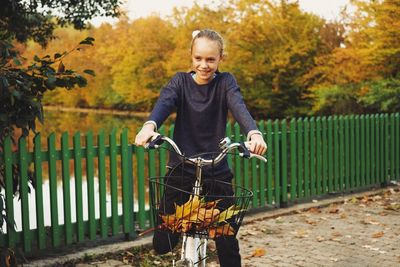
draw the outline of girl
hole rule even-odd
[[[142,147],[153,137],[157,135],[157,130],[175,108],[177,112],[173,139],[184,154],[189,157],[205,152],[219,151],[218,145],[220,140],[225,137],[228,109],[240,125],[242,131],[250,142],[250,152],[261,155],[266,152],[267,147],[260,132],[246,107],[235,79],[232,74],[218,71],[218,66],[223,58],[224,46],[222,37],[215,31],[207,29],[193,32],[191,47],[192,71],[188,73],[178,72],[161,91],[159,98],[149,118],[135,138],[135,144]],[[238,240],[234,236],[217,238],[216,243],[219,259],[221,266],[241,266],[241,260],[239,252]],[[179,235],[156,230],[153,239],[153,248],[160,254],[166,253],[174,247],[179,239]],[[226,160],[213,168],[211,177],[211,171],[203,170],[203,176],[226,181],[231,181],[233,177]],[[170,170],[169,175],[181,174],[182,169],[173,168],[179,164],[180,160],[175,154],[171,152],[168,166]],[[224,194],[233,194],[232,189],[222,189]],[[188,176],[195,170],[184,169]]]

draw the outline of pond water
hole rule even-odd
[[[136,132],[146,119],[146,114],[131,115],[104,113],[54,110],[45,110],[45,121],[43,125],[37,122],[37,132],[41,134],[42,151],[47,151],[47,137],[53,133],[56,135],[56,147],[58,151],[61,146],[61,135],[66,131],[69,135],[69,139],[70,147],[72,147],[72,136],[79,131],[81,135],[82,146],[85,146],[85,135],[91,130],[94,137],[94,145],[97,145],[96,136],[102,129],[105,133],[106,145],[108,144],[108,140],[107,136],[114,128],[117,132],[117,144],[119,144],[119,135],[124,128],[128,128],[129,143],[133,143]],[[50,195],[48,175],[48,163],[43,163],[43,199],[45,226],[51,225],[50,202]],[[63,185],[61,175],[61,163],[57,162],[57,190],[59,225],[64,223],[63,205]],[[28,201],[29,203],[29,213],[30,229],[36,229],[36,218],[35,191],[29,183],[31,188]],[[75,179],[73,175],[73,165],[71,160],[70,174],[71,203],[71,212],[72,222],[76,222],[75,183]],[[17,232],[22,230],[21,201],[18,195],[14,197],[14,218]],[[99,219],[99,199],[98,166],[96,158],[94,164],[95,173],[94,174],[95,186],[94,190],[95,194],[95,217]],[[82,173],[82,181],[83,205],[83,217],[85,221],[88,217],[86,173]],[[107,216],[111,216],[111,199],[109,177],[107,174],[107,191],[106,198]],[[33,150],[33,134],[27,140],[29,152]],[[121,198],[118,197],[118,213],[122,215],[122,207]],[[121,195],[121,182],[119,179],[118,184],[119,196]],[[82,162],[82,170],[85,172],[86,166],[85,159]],[[135,201],[134,211],[138,211],[138,202]],[[2,230],[6,232],[5,224]],[[137,201],[137,194],[135,193],[135,199]],[[4,196],[4,188],[2,192]],[[120,174],[120,169],[117,173]]]

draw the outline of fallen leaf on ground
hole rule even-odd
[[[364,224],[379,225],[380,225],[380,223],[371,219],[365,219],[361,222]]]
[[[375,238],[379,238],[383,236],[385,234],[383,233],[385,232],[382,231],[374,233],[372,237]]]
[[[385,210],[389,210],[398,211],[400,210],[400,203],[392,203],[384,207]]]
[[[329,211],[329,213],[334,214],[339,213],[339,209],[337,208],[331,208]]]
[[[358,201],[359,200],[355,197],[354,197],[349,201],[352,203],[357,203]]]
[[[246,257],[246,259],[253,257],[260,257],[264,256],[266,252],[265,249],[261,248],[256,248],[251,255]]]
[[[317,224],[317,222],[312,220],[307,219],[306,222],[307,223],[311,225],[316,226]]]
[[[339,237],[343,235],[339,232],[333,232],[331,235],[335,237]]]
[[[313,207],[309,209],[308,212],[313,213],[321,213],[321,210],[317,207]]]

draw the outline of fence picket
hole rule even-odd
[[[133,171],[130,167],[129,160],[129,154],[132,154],[131,148],[128,143],[128,129],[124,128],[122,132],[120,137],[121,143],[121,168],[122,190],[122,198],[123,220],[123,230],[126,235],[133,234],[133,214],[132,205],[133,201],[131,191],[131,185],[130,178],[129,174]],[[152,168],[155,169],[155,162]]]
[[[311,197],[316,195],[316,148],[315,141],[316,143],[315,136],[315,119],[313,116],[310,120],[310,136],[309,134],[310,140],[310,191],[311,189],[310,193]]]
[[[87,237],[92,240],[122,233],[129,238],[135,237],[134,226],[137,222],[141,231],[150,226],[149,210],[146,202],[148,198],[145,183],[147,171],[150,176],[164,176],[167,157],[165,150],[147,152],[141,147],[134,147],[128,144],[128,130],[124,129],[120,136],[121,144],[117,145],[116,131],[114,128],[109,137],[109,146],[106,146],[104,131],[99,132],[96,148],[93,143],[93,135],[90,130],[85,137],[85,147],[81,146],[81,136],[78,131],[73,137],[73,147],[69,148],[68,132],[63,133],[61,139],[61,150],[56,149],[54,132],[48,136],[48,151],[42,151],[40,133],[34,137],[34,147],[32,152],[28,152],[25,138],[19,138],[18,151],[14,152],[10,137],[6,138],[0,151],[0,160],[4,167],[6,212],[9,217],[14,217],[14,208],[13,176],[15,170],[19,170],[22,219],[22,232],[15,232],[12,225],[7,224],[7,237],[0,236],[0,245],[12,247],[21,246],[25,253],[43,249],[85,241]],[[289,201],[294,204],[298,200],[331,192],[342,192],[380,184],[384,186],[390,180],[400,180],[400,120],[399,113],[391,114],[357,115],[291,119],[290,123],[285,120],[260,121],[258,125],[263,134],[268,145],[266,156],[268,160],[267,165],[257,160],[244,160],[238,156],[228,158],[228,164],[235,170],[235,183],[253,190],[252,208],[256,208],[271,204],[282,207]],[[48,164],[50,195],[50,219],[49,238],[47,241],[44,223],[44,211],[42,163]],[[28,166],[33,163],[36,179],[35,202],[28,202]],[[233,126],[228,123],[226,127],[226,135],[237,141],[243,141],[245,137],[240,132],[240,128],[237,123]],[[86,171],[88,202],[88,221],[83,221],[83,210],[86,205],[83,201],[82,173]],[[57,184],[58,162],[61,168],[63,207],[59,207],[57,192]],[[111,217],[107,218],[107,173],[108,169],[110,178],[111,208]],[[98,160],[99,194],[99,205],[96,204],[94,162]],[[137,173],[138,209],[134,211],[133,182],[133,173]],[[32,204],[36,206],[36,229],[30,229],[29,212]],[[76,224],[72,224],[71,197],[76,198]],[[71,166],[72,160],[75,183],[75,195],[71,196]],[[100,210],[100,220],[95,218],[95,209],[98,206]],[[63,212],[64,223],[60,226],[58,214]],[[122,202],[122,214],[118,210],[119,198]],[[168,135],[172,137],[174,126],[169,127]],[[132,158],[135,154],[136,166],[134,171]],[[82,160],[87,168],[82,171]],[[165,133],[165,128],[161,127],[160,134]],[[122,193],[119,197],[119,185]]]
[[[366,168],[365,167],[366,173],[366,184],[369,185],[371,184],[371,171],[372,167],[371,160],[371,140],[370,136],[371,132],[371,119],[369,115],[366,115],[365,118],[365,150],[366,160],[365,164]]]
[[[365,116],[361,114],[360,119],[360,157],[360,170],[361,168],[360,176],[361,174],[360,181],[360,186],[364,187],[366,184],[366,170],[365,172],[366,166],[366,159],[365,133]]]
[[[58,208],[57,187],[57,183],[56,160],[55,135],[53,132],[48,138],[48,143],[49,175],[50,197],[51,224],[52,242],[54,248],[60,245],[60,229],[58,219]]]
[[[266,177],[265,168],[266,164],[263,162],[259,162],[259,175],[260,195],[260,205],[261,207],[265,206],[266,202]],[[263,134],[264,140],[266,140],[266,136],[265,132],[264,121],[261,120],[258,125],[259,129]],[[268,149],[266,153],[269,153]],[[269,144],[266,145],[269,146]]]
[[[98,137],[98,155],[99,189],[99,196],[100,218],[100,236],[103,238],[107,237],[108,233],[108,229],[107,210],[106,206],[107,200],[106,174],[106,158],[105,143],[105,139],[104,130],[100,130]]]
[[[267,167],[267,200],[268,204],[272,204],[273,202],[273,186],[274,188],[273,181],[273,157],[274,149],[275,149],[272,138],[273,134],[272,127],[272,122],[273,121],[269,120],[266,122],[267,136],[267,144],[269,144],[269,153],[267,153],[267,158],[268,162]]]
[[[73,137],[74,159],[74,165],[75,187],[76,210],[77,235],[77,241],[81,243],[84,239],[84,232],[83,215],[83,211],[82,188],[82,167],[81,136],[79,130]]]
[[[22,230],[25,234],[23,236],[23,247],[25,252],[30,252],[32,248],[31,243],[31,235],[29,219],[29,213],[28,188],[28,169],[27,154],[26,141],[25,137],[20,137],[18,146],[19,162],[20,187],[21,210],[22,220]]]
[[[339,188],[340,178],[339,161],[340,157],[339,152],[340,152],[339,145],[339,121],[337,116],[334,116],[333,119],[333,151],[332,151],[334,155],[333,168],[333,173],[334,171],[333,178],[333,183],[334,181],[333,189],[336,193],[337,192],[341,189]]]
[[[280,194],[281,188],[280,163],[280,154],[279,125],[279,120],[275,120],[274,123],[274,164],[275,164],[274,168],[275,172],[274,181],[274,188],[275,204],[279,206],[281,198]]]
[[[34,138],[34,171],[36,179],[35,198],[36,212],[37,234],[38,249],[44,249],[46,246],[46,234],[44,224],[44,219],[43,196],[43,190],[42,167],[42,159],[41,140],[41,136],[39,132]],[[8,215],[8,210],[7,213]]]
[[[290,199],[293,204],[294,201],[297,197],[296,183],[297,171],[297,163],[296,159],[297,151],[296,146],[297,148],[296,141],[296,120],[293,118],[290,123],[290,148],[291,156],[290,163],[291,161],[290,173],[291,177],[290,188]]]
[[[64,218],[64,226],[65,244],[72,244],[73,240],[72,224],[71,211],[71,201],[70,178],[70,168],[69,161],[70,157],[69,152],[69,147],[68,138],[69,140],[68,132],[63,132],[61,139],[61,144],[62,166],[62,170],[63,192],[63,196]]]
[[[329,193],[333,193],[333,174],[334,176],[333,167],[333,163],[334,165],[333,158],[334,149],[333,144],[334,144],[333,139],[333,123],[332,116],[329,116],[327,120],[327,130],[328,140],[327,144],[328,160],[328,165],[327,163],[328,169],[328,174],[327,189]]]
[[[117,149],[116,134],[116,130],[117,129],[113,128],[109,136],[110,156],[110,176],[111,198],[111,206],[112,224],[111,222],[113,236],[119,232],[119,221],[118,216],[119,218],[118,209],[118,196],[117,161]]]
[[[87,200],[89,227],[89,239],[93,240],[96,236],[96,232],[95,209],[95,205],[94,182],[94,166],[93,159],[94,161],[93,138],[93,134],[91,130],[86,134],[86,168],[87,190]]]
[[[303,165],[303,120],[304,119],[300,118],[297,121],[297,184],[297,195],[300,199],[304,197],[304,193],[303,188],[304,190],[303,175],[304,172]]]
[[[304,194],[305,198],[309,198],[310,194],[310,182],[309,184],[310,176],[310,165],[309,144],[310,140],[309,139],[310,131],[309,126],[309,122],[308,118],[305,118],[303,122],[304,124],[304,155],[303,153],[304,158],[303,163],[304,161]]]

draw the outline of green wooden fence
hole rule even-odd
[[[136,232],[151,227],[148,202],[147,176],[164,176],[167,157],[166,149],[148,151],[132,146],[128,140],[128,133],[125,128],[118,136],[115,130],[106,136],[102,130],[96,137],[90,132],[84,135],[78,132],[70,139],[67,133],[63,133],[57,146],[55,133],[47,137],[47,147],[40,134],[34,137],[31,152],[24,137],[18,140],[18,149],[14,149],[10,138],[6,139],[0,154],[0,160],[5,172],[5,203],[8,217],[16,220],[19,227],[16,231],[11,223],[7,225],[4,233],[0,234],[0,246],[21,247],[27,253],[93,240],[106,239],[112,236],[121,235],[127,238],[135,238]],[[260,121],[258,125],[268,145],[267,165],[255,159],[245,160],[238,156],[230,156],[228,161],[235,175],[234,182],[254,191],[251,207],[280,206],[308,200],[314,197],[337,192],[346,192],[386,185],[389,180],[400,180],[400,113],[388,114],[300,118],[290,120]],[[227,134],[234,142],[243,140],[239,126],[227,124]],[[16,165],[19,171],[20,196],[14,198],[12,172]],[[159,129],[162,134],[172,136],[172,127]],[[29,185],[29,173],[33,173],[35,189]],[[48,186],[49,196],[44,195],[45,185]]]

